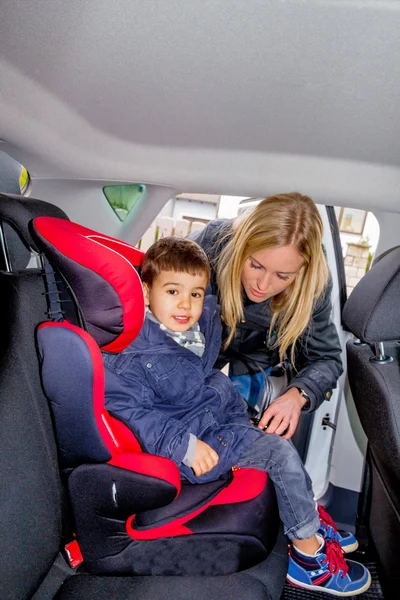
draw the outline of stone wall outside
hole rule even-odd
[[[367,269],[370,249],[370,245],[350,243],[349,242],[344,260],[346,278],[347,296],[349,296],[356,285],[365,274]]]

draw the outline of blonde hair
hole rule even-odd
[[[225,246],[217,258],[216,272],[219,291],[222,316],[230,331],[225,344],[226,349],[235,335],[238,322],[244,318],[243,295],[241,280],[242,271],[249,256],[261,250],[293,245],[305,261],[293,282],[279,294],[271,298],[270,306],[272,313],[270,332],[277,326],[277,340],[274,347],[279,347],[280,360],[283,360],[285,353],[290,350],[291,363],[294,363],[295,344],[309,323],[315,302],[323,292],[328,280],[328,270],[322,247],[323,225],[317,208],[310,197],[296,193],[274,195],[263,200],[249,213],[236,219]]]

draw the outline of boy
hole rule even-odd
[[[368,589],[371,576],[362,564],[343,560],[343,552],[358,544],[352,535],[336,532],[335,528],[321,521],[313,499],[311,482],[293,445],[277,435],[265,433],[250,423],[245,402],[225,375],[213,368],[221,345],[221,327],[216,297],[206,294],[211,269],[204,251],[194,242],[187,239],[165,238],[156,242],[147,252],[142,267],[142,278],[147,309],[145,322],[137,339],[119,355],[103,355],[106,371],[106,409],[131,428],[147,452],[172,459],[178,466],[183,477],[194,483],[201,483],[216,479],[234,466],[253,468],[267,471],[275,486],[281,519],[291,543],[288,577],[290,582],[300,587],[342,596],[356,595]]]

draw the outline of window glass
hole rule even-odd
[[[349,296],[354,288],[360,280],[370,268],[379,238],[379,225],[377,220],[373,213],[357,209],[346,207],[335,207],[335,213],[337,218],[344,261],[345,269],[347,296]]]
[[[146,251],[156,239],[167,236],[184,237],[193,231],[204,228],[209,221],[218,217],[227,215],[220,213],[220,206],[221,196],[212,194],[182,193],[182,194],[172,197],[165,205],[148,229],[143,235],[139,243],[141,250]]]
[[[341,208],[339,212],[335,211],[337,216],[339,228],[340,232],[356,234],[362,236],[365,226],[367,215],[367,211],[357,209],[347,208]]]
[[[110,185],[103,188],[104,195],[117,216],[122,221],[124,221],[134,206],[145,192],[146,186],[142,184],[129,184],[127,185]]]

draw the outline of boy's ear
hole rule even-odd
[[[144,294],[145,304],[147,306],[149,306],[149,289],[146,283],[142,283],[143,290]]]

